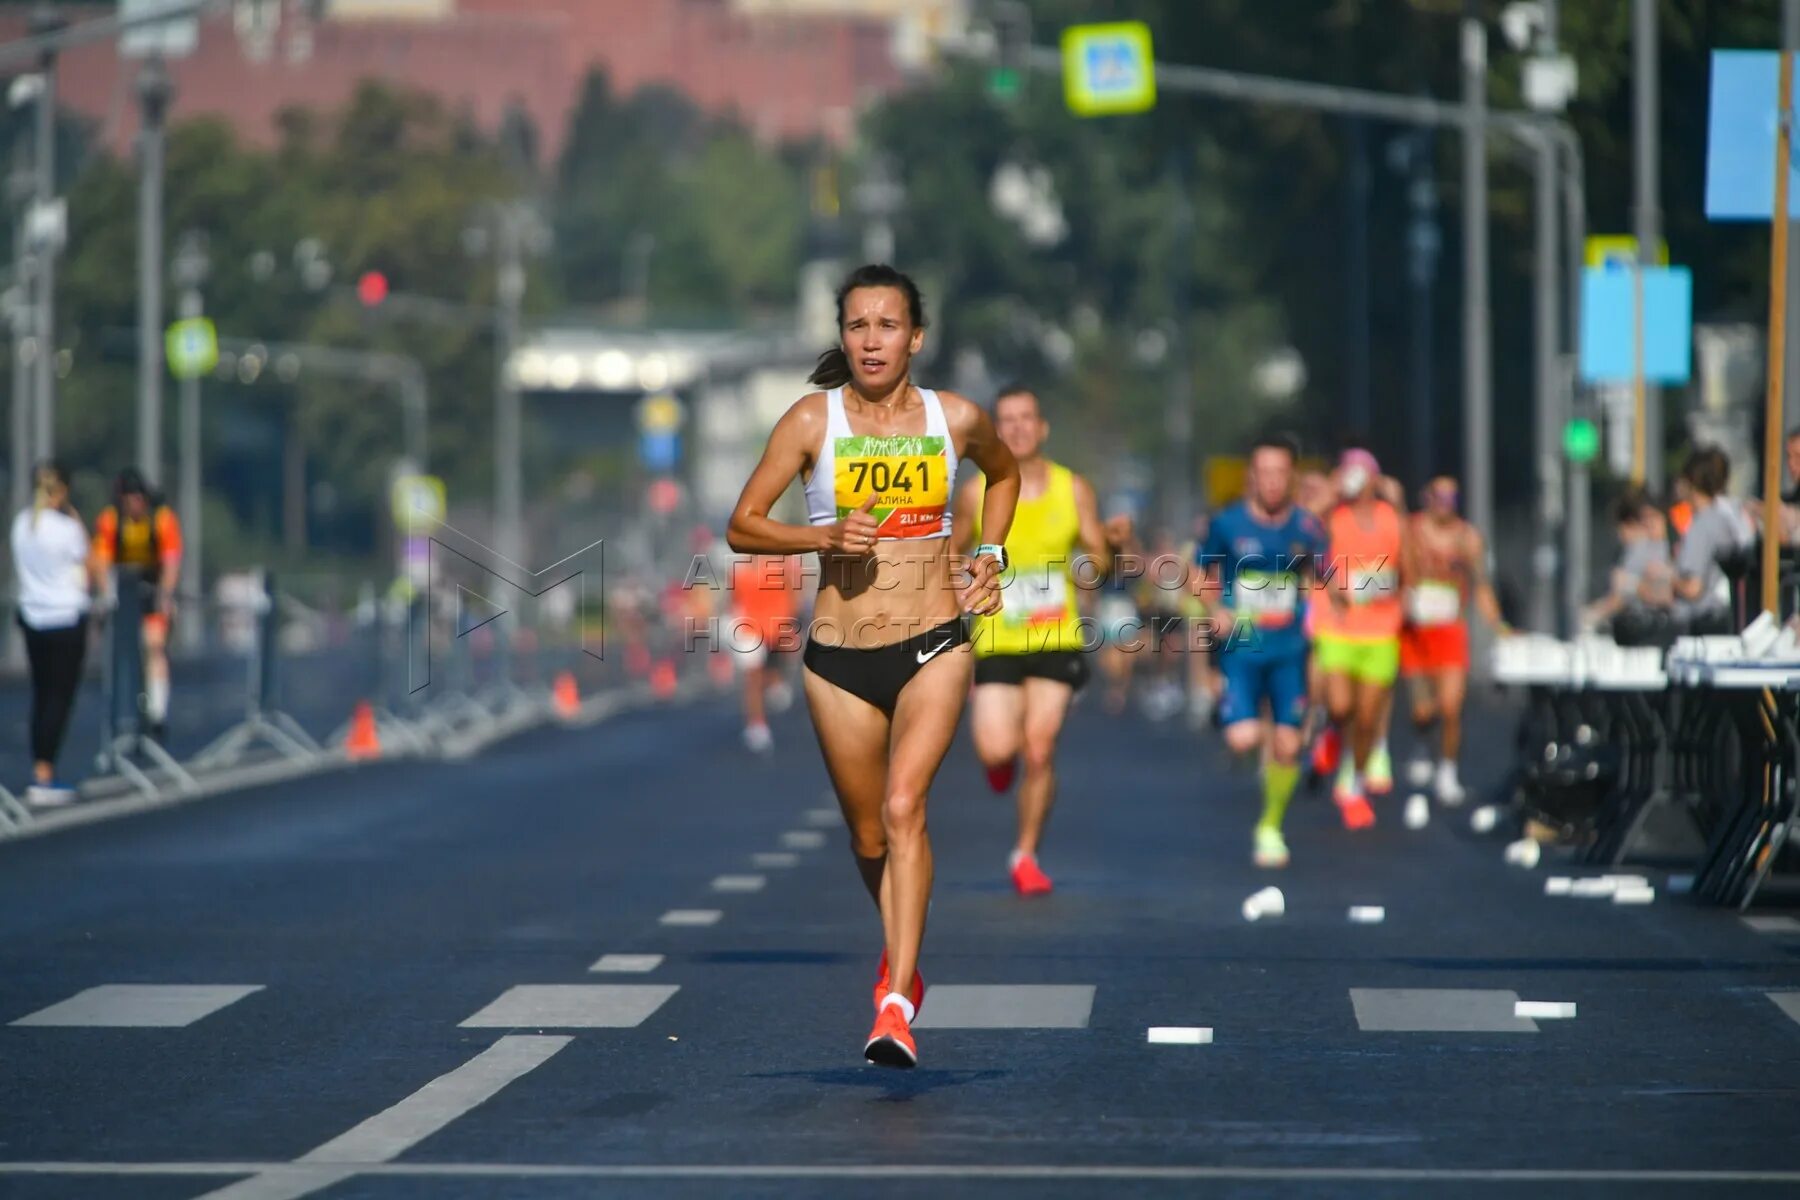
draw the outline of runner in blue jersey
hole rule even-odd
[[[1284,437],[1259,439],[1250,453],[1247,498],[1218,513],[1196,557],[1203,589],[1216,595],[1213,638],[1221,648],[1219,663],[1225,682],[1220,714],[1227,745],[1240,756],[1266,750],[1262,769],[1264,808],[1255,830],[1253,860],[1258,867],[1285,867],[1290,857],[1280,826],[1298,781],[1301,728],[1306,712],[1308,642],[1303,626],[1303,582],[1315,576],[1317,562],[1328,546],[1319,520],[1294,504],[1295,444]]]

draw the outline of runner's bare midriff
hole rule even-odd
[[[820,645],[872,649],[902,641],[955,619],[961,611],[956,580],[952,576],[952,538],[928,538],[879,541],[871,555],[823,553],[811,635]]]

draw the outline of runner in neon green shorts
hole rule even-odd
[[[1347,675],[1357,682],[1379,687],[1392,688],[1398,676],[1400,652],[1398,636],[1365,638],[1333,633],[1318,632],[1314,645],[1314,656],[1320,670],[1328,675]]]

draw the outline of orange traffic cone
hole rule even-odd
[[[572,672],[566,670],[559,673],[553,681],[552,698],[554,711],[560,718],[571,719],[578,715],[581,708],[576,680]]]
[[[663,659],[657,661],[651,671],[650,678],[652,693],[657,699],[667,699],[673,696],[676,690],[677,678],[674,664],[669,660]]]
[[[351,760],[366,760],[380,757],[381,751],[377,729],[372,707],[367,700],[361,700],[354,708],[345,742],[346,753]]]

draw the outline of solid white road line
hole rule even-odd
[[[1612,1169],[1501,1168],[1274,1167],[1026,1164],[1009,1166],[970,1164],[879,1164],[857,1165],[780,1164],[631,1164],[371,1163],[312,1169],[379,1178],[612,1179],[647,1178],[883,1179],[942,1178],[1129,1180],[1242,1180],[1452,1182],[1690,1183],[1794,1186],[1800,1183],[1800,1171],[1624,1168]],[[209,1176],[296,1172],[295,1164],[223,1162],[13,1162],[0,1162],[0,1175],[55,1175],[108,1177]]]
[[[484,1102],[512,1082],[548,1060],[573,1039],[565,1036],[504,1036],[474,1058],[429,1083],[411,1095],[291,1163],[263,1165],[257,1175],[206,1194],[201,1200],[295,1200],[347,1180],[370,1166],[388,1162]]]
[[[311,1164],[387,1162],[489,1099],[512,1082],[541,1065],[574,1040],[566,1036],[517,1036],[503,1036],[479,1055],[428,1084],[405,1099],[301,1157],[297,1162]]]

